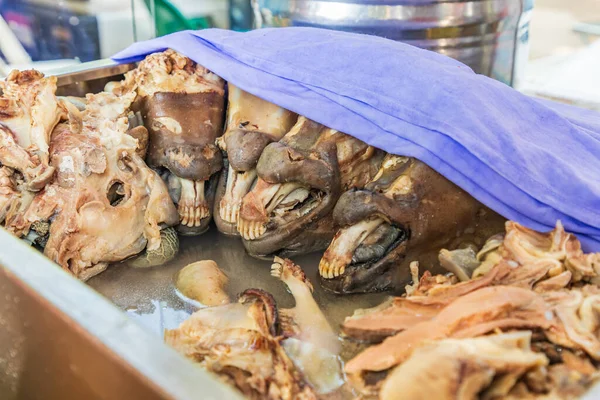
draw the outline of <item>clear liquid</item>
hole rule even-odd
[[[209,231],[199,237],[180,237],[180,252],[174,260],[162,266],[149,268],[132,268],[127,261],[110,266],[106,271],[88,281],[89,285],[111,300],[146,328],[162,337],[163,330],[175,328],[196,309],[193,305],[185,302],[177,295],[174,283],[177,272],[190,263],[202,260],[214,260],[229,278],[228,292],[233,302],[238,294],[249,288],[259,288],[267,291],[273,295],[279,308],[289,308],[294,306],[294,301],[283,283],[270,275],[271,261],[259,260],[251,257],[245,251],[241,239],[220,234],[213,226]],[[313,296],[333,327],[338,330],[345,317],[351,315],[355,309],[372,307],[382,303],[386,294],[338,295],[324,291],[319,284],[318,266],[322,253],[318,252],[297,257],[293,260],[302,267],[314,288]]]

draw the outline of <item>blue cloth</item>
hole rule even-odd
[[[423,161],[486,205],[506,217],[534,229],[545,231],[552,229],[558,220],[581,239],[586,251],[600,251],[600,114],[574,107],[528,97],[499,82],[475,73],[462,63],[438,54],[378,37],[311,28],[275,28],[242,33],[215,29],[181,32],[135,44],[113,57],[118,62],[136,61],[153,52],[171,48],[189,57],[244,90],[330,127],[344,132],[391,153],[415,157]]]

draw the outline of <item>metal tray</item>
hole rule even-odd
[[[172,350],[162,343],[163,329],[175,327],[192,313],[194,308],[178,296],[174,286],[174,275],[188,263],[205,259],[215,260],[230,279],[228,290],[231,297],[248,288],[262,288],[273,294],[280,307],[292,307],[294,301],[281,282],[270,276],[270,262],[255,259],[246,254],[240,239],[219,234],[214,226],[199,237],[180,237],[180,252],[174,260],[162,266],[150,268],[133,268],[128,261],[112,265],[108,269],[84,284],[71,276],[20,240],[0,228],[0,292],[4,296],[0,305],[0,399],[54,399],[75,398],[98,399],[231,399],[240,398],[237,393]],[[382,302],[386,294],[338,296],[324,291],[319,285],[317,267],[322,253],[314,253],[293,259],[305,270],[315,289],[314,297],[335,328],[357,308],[372,307]],[[61,70],[57,75],[61,93],[69,96],[90,82],[121,78],[121,74],[133,68],[135,64],[117,65],[107,59]],[[585,399],[600,398],[600,384],[586,394]]]

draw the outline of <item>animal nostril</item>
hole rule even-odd
[[[112,206],[118,206],[122,202],[125,197],[126,193],[125,192],[125,187],[122,181],[117,181],[112,183],[107,192],[107,196],[108,200]]]

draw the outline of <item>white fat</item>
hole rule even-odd
[[[171,132],[177,134],[182,134],[182,128],[179,122],[174,119],[170,117],[158,117],[154,119],[151,128],[152,130],[157,131],[161,129],[161,125]]]
[[[59,171],[65,173],[70,172],[74,172],[74,161],[72,157],[70,156],[64,156],[61,160],[59,164]]]

